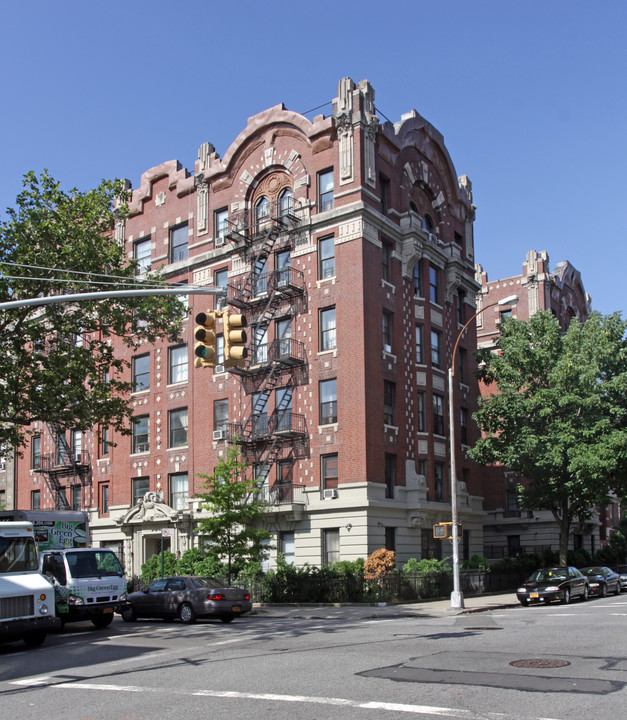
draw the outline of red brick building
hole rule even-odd
[[[433,538],[432,525],[451,518],[446,374],[459,330],[475,311],[477,291],[473,237],[474,210],[470,180],[457,175],[440,133],[414,110],[395,123],[379,124],[371,84],[342,79],[330,115],[308,119],[279,105],[252,117],[221,158],[210,143],[201,144],[193,173],[172,159],[146,171],[132,194],[130,217],[115,231],[142,271],[163,266],[170,282],[224,287],[226,300],[192,295],[180,345],[152,344],[129,359],[137,389],[131,399],[139,420],[131,437],[115,437],[104,427],[85,436],[67,430],[62,439],[41,424],[23,459],[15,460],[15,507],[78,505],[89,509],[94,543],[119,547],[130,574],[138,574],[141,563],[159,549],[164,528],[172,551],[181,553],[197,544],[193,521],[202,511],[196,494],[203,489],[198,473],[209,473],[236,438],[271,507],[266,521],[274,536],[269,564],[279,551],[298,564],[361,558],[383,545],[395,550],[400,564],[410,557],[449,555]],[[473,325],[460,342],[454,401],[457,427],[458,501],[465,534],[462,555],[483,551],[481,477],[465,456],[464,445],[473,443],[476,431],[469,421],[479,393],[471,371],[475,334]],[[194,368],[194,316],[210,308],[244,313],[248,321],[248,360],[245,369]],[[223,349],[221,320],[217,320],[218,348]]]
[[[489,281],[481,265],[477,265],[477,281],[482,285],[477,301],[479,309],[514,295],[519,298],[515,305],[488,307],[477,319],[477,343],[479,347],[492,347],[498,338],[500,325],[505,316],[510,316],[525,321],[538,311],[550,311],[558,320],[562,329],[566,330],[572,319],[586,320],[591,310],[591,301],[583,286],[580,274],[568,261],[561,262],[551,271],[547,252],[528,251],[521,274],[500,280]],[[557,526],[551,513],[547,511],[522,512],[518,507],[516,485],[525,480],[500,467],[492,466],[484,469],[483,495],[486,514],[484,522],[484,539],[486,556],[494,559],[526,552],[540,552],[545,548],[557,549],[559,543]],[[588,522],[574,526],[570,548],[584,548],[593,554],[605,539],[605,524],[596,512]],[[490,394],[495,389],[480,385],[481,394]]]

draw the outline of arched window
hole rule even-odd
[[[255,206],[255,222],[257,229],[262,225],[264,221],[268,220],[270,213],[270,205],[269,201],[267,197],[263,196],[257,202]]]
[[[429,233],[434,233],[434,226],[433,221],[430,215],[424,214],[422,222],[422,229]]]
[[[279,201],[280,216],[290,215],[293,211],[293,193],[292,189],[288,187],[284,189],[280,196]]]

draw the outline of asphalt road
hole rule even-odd
[[[352,720],[415,717],[472,720],[521,720],[623,718],[627,705],[627,595],[561,606],[509,607],[462,615],[427,615],[396,610],[355,612],[350,609],[260,613],[226,624],[204,620],[192,626],[156,621],[124,623],[118,617],[108,630],[93,630],[88,623],[72,624],[64,633],[50,636],[43,647],[29,651],[19,644],[0,646],[0,693],[3,718],[21,720],[140,720],[174,716],[190,720],[227,717],[284,720]]]

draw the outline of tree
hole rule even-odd
[[[570,528],[575,519],[586,520],[592,507],[609,503],[612,494],[623,498],[627,487],[627,345],[625,339],[627,324],[618,313],[606,316],[595,313],[583,324],[574,319],[564,335],[551,313],[540,312],[527,321],[508,320],[503,325],[497,351],[483,350],[477,354],[480,363],[478,375],[487,384],[496,383],[497,393],[481,400],[475,416],[483,435],[470,452],[472,458],[484,464],[500,463],[527,479],[518,485],[520,507],[528,510],[549,509],[558,523],[560,536],[560,563],[566,564]]]
[[[200,474],[206,481],[207,493],[199,496],[204,500],[203,509],[210,510],[211,516],[200,520],[198,532],[208,544],[208,552],[226,563],[228,580],[230,584],[233,573],[252,561],[261,561],[263,554],[269,547],[262,542],[271,538],[271,533],[258,526],[268,504],[258,498],[260,489],[253,480],[247,480],[245,473],[248,465],[240,460],[237,446],[232,446],[228,449],[227,457],[216,466],[212,475]]]
[[[132,350],[159,337],[177,340],[185,307],[173,296],[148,296],[4,310],[0,316],[0,448],[24,446],[30,423],[39,419],[63,430],[70,428],[85,430],[100,423],[128,435],[132,414],[127,401],[132,387],[123,374],[128,362],[114,352],[118,337]],[[0,224],[0,302],[56,295],[117,290],[137,285],[137,261],[128,259],[124,246],[112,237],[116,219],[123,220],[127,213],[122,183],[105,181],[87,193],[74,189],[66,193],[46,171],[39,177],[31,172],[24,177],[22,193],[16,199],[16,209],[7,209],[8,219]],[[153,286],[159,275],[152,274],[147,287]]]

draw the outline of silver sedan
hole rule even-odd
[[[156,580],[143,591],[128,594],[127,602],[119,606],[118,611],[126,622],[130,622],[140,618],[180,619],[183,623],[192,624],[200,617],[215,617],[227,623],[251,610],[252,604],[249,593],[244,589],[236,587],[227,587],[220,581],[210,577],[190,576],[175,576]]]

